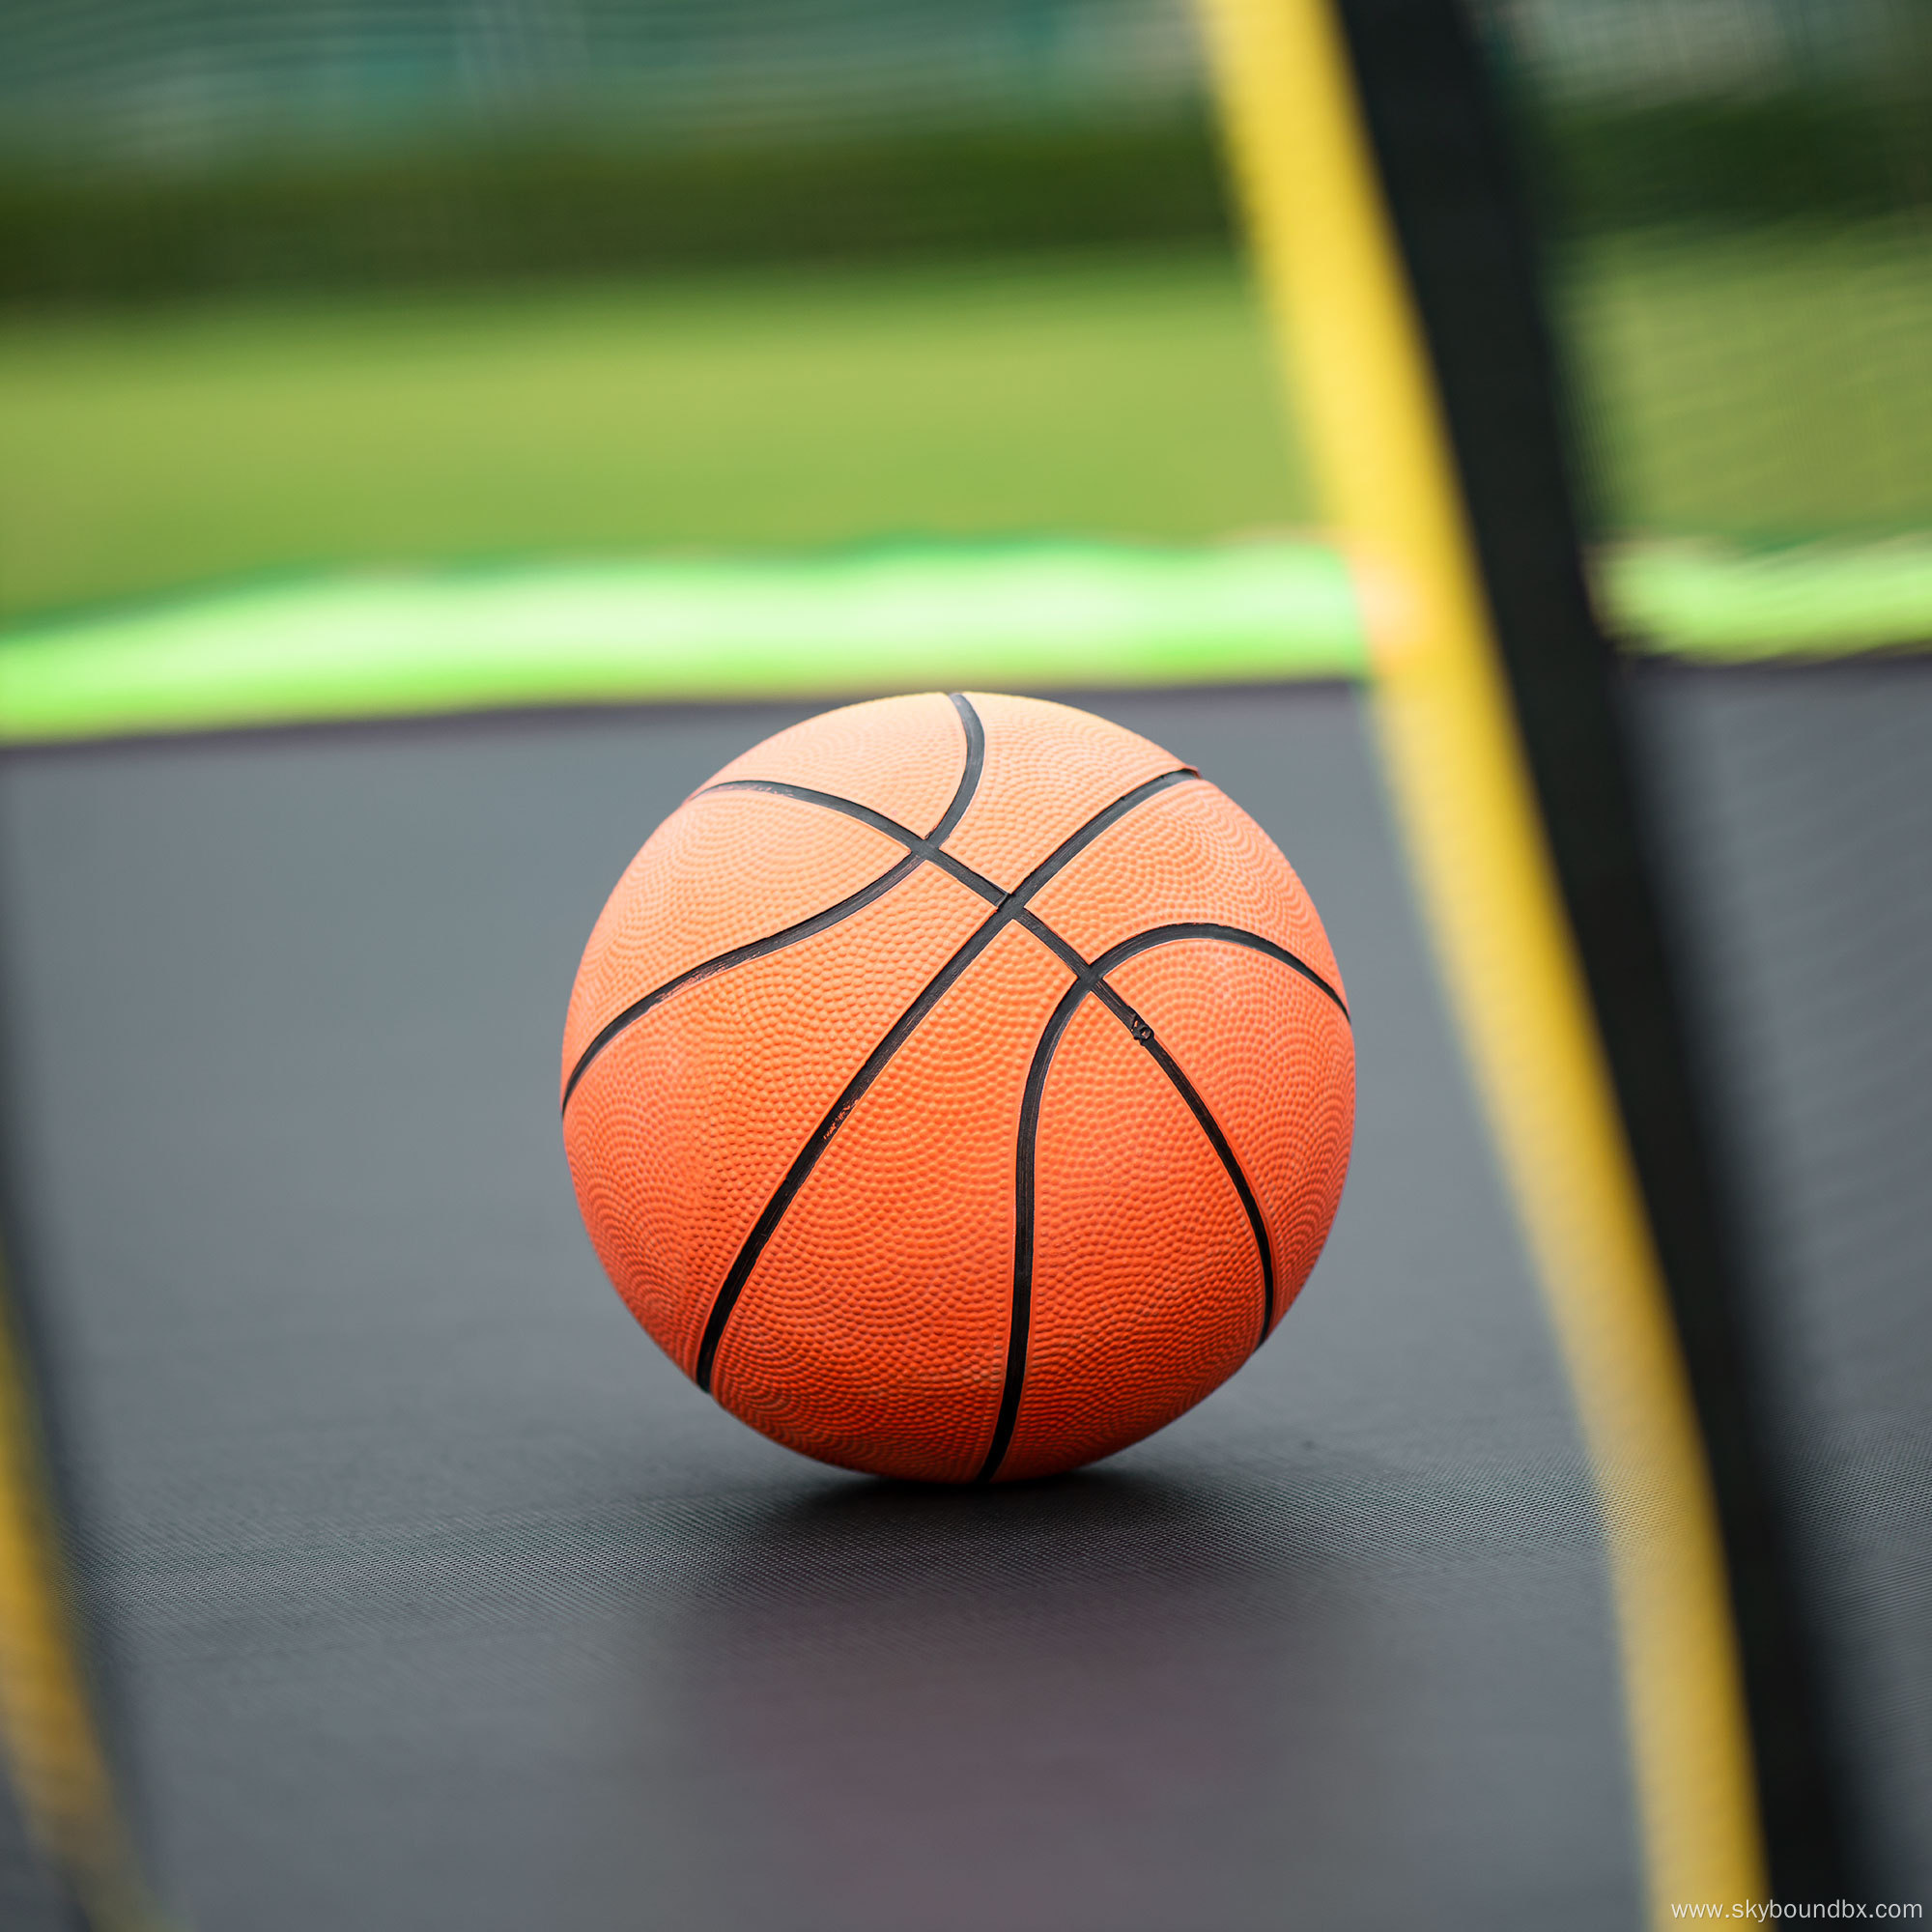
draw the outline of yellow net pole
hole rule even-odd
[[[1672,1904],[1762,1899],[1767,1891],[1742,1680],[1710,1477],[1657,1255],[1507,687],[1423,334],[1361,114],[1352,68],[1331,0],[1203,0],[1227,132],[1287,380],[1332,522],[1354,561],[1370,639],[1376,724],[1383,766],[1455,1015],[1558,1341],[1599,1491],[1607,1547],[1652,1923],[1673,1924]]]
[[[0,1738],[29,1827],[67,1882],[93,1932],[134,1932],[155,1925],[118,1809],[108,1766],[94,1720],[45,1476],[31,1388],[0,1278]]]

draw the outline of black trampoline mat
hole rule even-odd
[[[634,1324],[602,1276],[577,1217],[555,1125],[558,1038],[579,951],[621,866],[676,801],[740,750],[814,707],[645,712],[128,746],[12,757],[0,770],[11,1034],[31,1264],[44,1301],[85,1509],[83,1565],[108,1629],[146,1837],[165,1898],[199,1932],[409,1927],[771,1927],[811,1932],[1634,1925],[1641,1895],[1604,1554],[1569,1403],[1429,966],[1352,692],[1304,689],[1081,699],[1194,762],[1260,818],[1301,871],[1329,927],[1355,1010],[1360,1088],[1355,1161],[1330,1247],[1281,1331],[1225,1389],[1160,1435],[1084,1474],[988,1493],[897,1488],[817,1467],[757,1437],[696,1393]]]

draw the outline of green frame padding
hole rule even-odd
[[[1876,545],[1810,544],[1744,554],[1697,542],[1633,544],[1608,551],[1600,560],[1598,574],[1608,621],[1634,647],[1647,653],[1707,663],[1747,663],[1797,659],[1825,659],[1893,650],[1922,650],[1932,643],[1932,536],[1918,534]]]
[[[746,560],[670,559],[343,576],[235,587],[156,604],[37,622],[0,635],[0,743],[19,745],[162,733],[572,705],[840,696],[922,688],[1091,689],[1364,678],[1369,669],[1360,613],[1346,560],[1319,540],[1268,539],[1194,549],[1068,542],[901,546],[818,556]],[[1932,642],[1932,540],[1859,548],[1818,546],[1752,555],[1694,545],[1632,546],[1606,553],[1598,576],[1608,620],[1638,651],[1713,664],[1823,657]]]

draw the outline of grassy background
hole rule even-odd
[[[1306,515],[1309,494],[1283,448],[1258,313],[1225,257],[983,270],[855,271],[831,279],[750,273],[663,288],[182,312],[0,327],[0,594],[10,612],[115,596],[260,568],[536,553],[817,545],[890,533],[980,534],[1036,529],[1192,537]]]
[[[653,284],[501,295],[245,301],[0,323],[0,617],[155,592],[247,572],[484,556],[811,546],[896,534],[976,535],[1037,530],[1184,540],[1310,520],[1312,493],[1280,420],[1264,332],[1245,276],[1222,251],[1199,251],[981,267],[739,272]],[[1767,540],[1932,526],[1932,249],[1915,227],[1876,226],[1849,233],[1605,239],[1569,257],[1558,286],[1605,529]]]
[[[1932,225],[1911,219],[1837,230],[1778,226],[1728,235],[1690,231],[1605,239],[1571,251],[1558,288],[1586,446],[1592,451],[1600,521],[1619,533],[1711,534],[1760,543],[1932,528]]]

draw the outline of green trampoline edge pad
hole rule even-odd
[[[560,706],[848,696],[934,687],[1061,690],[1363,679],[1369,671],[1359,606],[1344,557],[1321,541],[1275,539],[1185,549],[1079,543],[907,547],[804,559],[662,560],[327,578],[236,588],[152,606],[24,626],[0,634],[0,743],[21,745],[151,734]],[[1714,664],[1837,655],[1932,640],[1932,541],[1745,554],[1690,545],[1626,546],[1600,558],[1599,592],[1612,626],[1639,651]]]
[[[809,559],[659,561],[339,578],[212,594],[201,599],[0,635],[0,742],[19,744],[100,736],[546,706],[855,696],[929,688],[1048,689],[1268,682],[1362,675],[1361,625],[1348,570],[1336,553],[1321,544],[1269,542],[1190,550],[1065,544],[905,549]]]
[[[1881,543],[1801,545],[1747,553],[1693,542],[1632,543],[1605,550],[1596,561],[1599,594],[1611,627],[1640,652],[1712,664],[1836,658],[1876,652],[1923,650],[1932,645],[1932,535],[1920,533]]]

